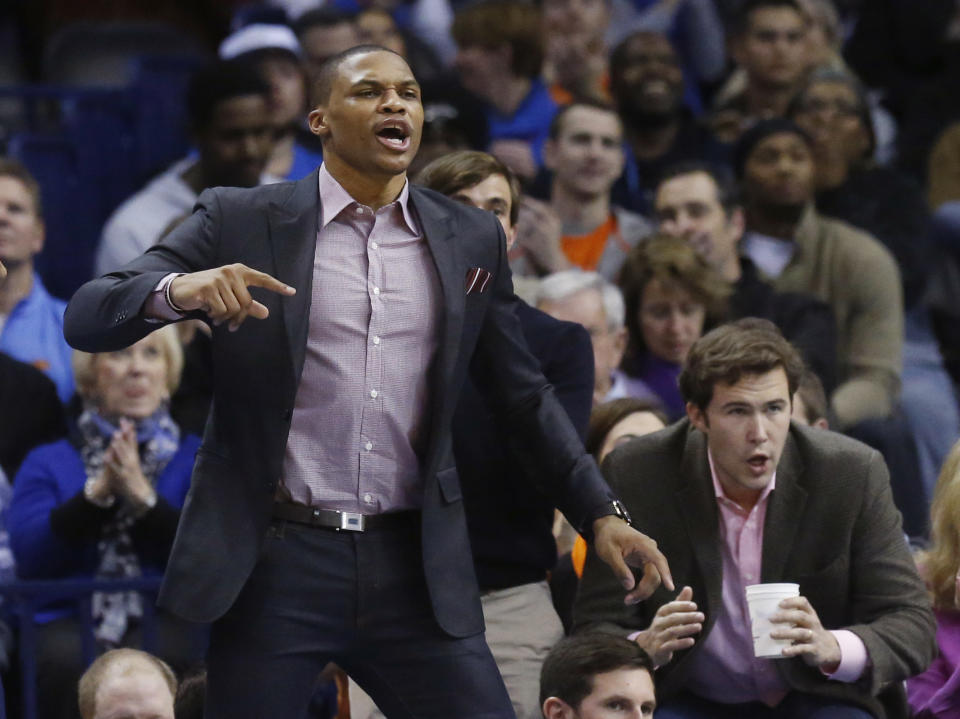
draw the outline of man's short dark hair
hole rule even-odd
[[[742,206],[742,201],[738,185],[729,170],[709,162],[700,160],[686,160],[667,167],[661,174],[658,182],[657,189],[667,181],[684,176],[699,173],[707,174],[715,184],[718,200],[728,216],[734,210]]]
[[[586,451],[599,462],[599,454],[607,436],[614,426],[627,417],[636,413],[649,413],[661,421],[664,425],[668,424],[668,419],[660,406],[653,400],[634,397],[622,397],[596,405],[591,412],[589,420],[586,438],[584,443]]]
[[[377,52],[386,52],[397,56],[406,61],[401,55],[383,46],[371,44],[362,44],[347,49],[325,60],[318,71],[313,88],[311,102],[314,107],[326,103],[329,99],[332,88],[339,68],[342,63],[354,56]]]
[[[187,108],[192,129],[196,132],[205,130],[211,122],[216,106],[225,101],[236,97],[258,95],[267,98],[271,89],[255,64],[246,59],[217,60],[198,70],[191,78],[187,93]]]
[[[801,377],[797,390],[798,395],[803,404],[805,418],[808,424],[813,425],[816,421],[829,418],[829,405],[823,384],[819,376],[811,368],[806,368]]]
[[[7,157],[0,157],[0,177],[6,177],[14,179],[20,182],[32,199],[34,206],[34,212],[38,218],[42,219],[43,213],[41,190],[39,183],[32,174],[27,167],[17,160]]]
[[[319,27],[329,28],[344,24],[353,23],[354,15],[330,7],[322,7],[310,10],[302,14],[291,26],[298,38],[302,38],[303,34],[312,28]]]
[[[486,48],[495,48],[506,43],[512,50],[511,70],[516,76],[533,79],[541,74],[544,57],[544,43],[539,9],[535,5],[517,0],[483,0],[477,3],[466,6],[456,12],[451,30],[454,39],[460,48],[480,46]]]
[[[614,116],[622,128],[622,121],[616,109],[610,104],[602,101],[589,98],[576,99],[572,102],[563,106],[554,114],[549,127],[549,136],[551,140],[557,140],[562,132],[564,121],[566,117],[573,109],[582,108],[586,108],[608,113]]]
[[[557,697],[576,711],[581,703],[593,690],[593,680],[596,675],[623,669],[645,669],[653,679],[654,666],[650,657],[638,644],[623,637],[605,633],[587,633],[565,638],[558,642],[550,652],[542,665],[540,684],[540,705],[549,697]]]
[[[744,35],[749,29],[753,13],[757,10],[769,8],[784,8],[793,9],[807,24],[808,20],[808,16],[800,4],[797,0],[746,0],[741,7],[735,19],[732,30],[733,37]]]
[[[696,341],[690,351],[678,380],[682,396],[701,410],[707,410],[717,383],[734,384],[744,375],[760,375],[781,367],[786,374],[790,397],[797,391],[805,366],[798,352],[784,337],[772,322],[757,318],[744,318],[715,328]]]
[[[447,153],[433,161],[418,174],[416,181],[426,187],[449,197],[463,190],[474,186],[494,175],[504,176],[509,186],[511,203],[510,216],[510,226],[515,225],[518,217],[520,200],[520,186],[515,174],[501,161],[489,153],[469,150]]]
[[[174,704],[174,711],[175,719],[203,719],[205,702],[205,696],[207,681],[207,674],[205,670],[201,670],[186,676],[177,688]]]

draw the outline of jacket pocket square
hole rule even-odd
[[[466,295],[484,292],[492,278],[492,273],[487,270],[480,267],[475,267],[467,270],[465,280],[465,291]]]

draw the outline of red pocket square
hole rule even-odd
[[[492,273],[480,267],[475,267],[467,270],[465,281],[465,291],[467,296],[473,293],[482,293],[487,288],[488,284],[492,277]]]

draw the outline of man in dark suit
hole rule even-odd
[[[604,474],[671,559],[674,574],[684,586],[678,596],[661,589],[637,606],[625,607],[616,588],[616,578],[589,555],[574,614],[577,628],[615,631],[636,640],[658,664],[658,718],[742,717],[816,718],[907,717],[902,680],[925,669],[935,650],[935,625],[924,590],[909,553],[892,499],[886,467],[878,452],[841,435],[790,423],[791,399],[804,368],[797,353],[769,322],[748,318],[716,329],[694,344],[680,378],[688,418],[656,434],[639,438],[611,454],[604,464]],[[779,602],[770,637],[786,640],[781,659],[756,658],[744,587],[750,584],[798,582],[800,596]]]
[[[563,627],[553,605],[547,575],[557,563],[557,546],[553,534],[554,506],[512,452],[504,429],[496,420],[477,385],[467,379],[453,418],[453,451],[463,491],[474,566],[480,589],[487,639],[519,719],[541,719],[539,696],[540,667],[548,651],[563,635]],[[525,340],[580,437],[584,438],[592,406],[594,362],[590,335],[581,324],[559,321],[520,300],[515,311]],[[503,226],[509,251],[516,238],[519,207],[519,184],[509,167],[486,152],[460,151],[435,159],[416,178],[420,184],[466,204],[493,211]]]
[[[204,193],[194,215],[136,261],[79,289],[68,308],[66,334],[74,346],[97,352],[121,347],[148,333],[157,321],[196,317],[213,321],[214,400],[159,602],[187,619],[212,622],[206,715],[213,717],[292,717],[302,715],[315,677],[329,659],[344,667],[391,717],[513,717],[512,709],[486,644],[460,489],[450,450],[449,425],[460,387],[469,370],[516,446],[516,451],[575,526],[591,535],[599,554],[615,565],[630,596],[647,595],[660,581],[671,584],[666,561],[649,539],[630,528],[524,343],[517,321],[502,229],[494,217],[406,183],[406,169],[417,149],[423,120],[419,87],[403,58],[382,48],[361,45],[331,59],[317,79],[317,106],[309,115],[310,128],[323,142],[324,166],[300,182],[252,189],[222,188]],[[646,563],[642,580],[636,583],[624,560]]]

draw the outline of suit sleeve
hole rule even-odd
[[[845,628],[855,633],[863,640],[870,658],[870,666],[864,678],[874,696],[889,684],[920,673],[929,665],[936,653],[936,623],[923,585],[908,549],[901,527],[899,514],[893,503],[886,466],[878,453],[872,451],[868,471],[869,475],[865,488],[867,496],[854,528],[851,562],[851,614],[856,623]]]
[[[513,293],[511,273],[507,263],[505,239],[500,222],[491,215],[487,231],[498,236],[498,261],[490,299],[470,366],[471,376],[488,400],[489,405],[507,428],[511,443],[510,448],[530,476],[541,478],[537,488],[551,498],[575,528],[589,537],[591,521],[610,512],[603,510],[614,498],[592,458],[586,454],[576,430],[554,391],[545,378],[536,359],[528,350],[516,314],[517,299]]]
[[[571,323],[559,337],[549,351],[550,361],[543,363],[543,373],[554,389],[558,399],[563,406],[581,440],[585,440],[593,399],[594,375],[594,360],[591,340],[586,328]]]
[[[146,320],[141,311],[146,299],[162,278],[171,272],[190,273],[214,267],[219,237],[220,199],[215,190],[206,190],[199,198],[192,215],[159,243],[121,269],[86,283],[75,294],[67,306],[64,323],[64,334],[70,346],[88,352],[113,351],[131,345],[157,328],[157,324]]]

